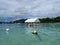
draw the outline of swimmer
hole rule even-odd
[[[6,31],[7,33],[9,30],[9,28],[7,28]]]
[[[9,31],[9,28],[6,28],[6,32],[8,35]]]
[[[32,34],[38,35],[38,32],[37,31],[33,31]]]
[[[33,31],[32,34],[34,34],[37,38],[38,36],[39,40],[41,40],[40,36],[39,36],[37,31]]]

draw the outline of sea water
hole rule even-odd
[[[41,23],[40,26],[32,26],[30,27],[25,24],[0,24],[0,45],[60,45],[60,23]],[[35,35],[31,33],[32,31],[36,30],[38,33],[38,35]],[[5,30],[9,29],[8,30],[8,31]]]

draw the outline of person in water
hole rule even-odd
[[[39,40],[41,40],[40,36],[39,36],[37,31],[33,31],[32,34],[33,34],[39,38]]]
[[[33,31],[32,34],[38,35],[38,32],[37,31]]]

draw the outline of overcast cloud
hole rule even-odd
[[[60,16],[60,0],[0,0],[0,17],[16,17],[17,15],[18,19],[20,16],[20,18],[25,17],[23,18],[34,17],[41,17],[39,18],[46,17],[53,17]]]

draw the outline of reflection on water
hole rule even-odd
[[[39,26],[33,26],[29,27],[24,24],[0,24],[0,45],[60,45],[60,23],[43,23]],[[35,35],[31,33],[32,31],[36,30],[38,33],[38,35]],[[7,27],[9,29],[10,30],[6,31]],[[7,36],[7,34],[8,34],[8,35]]]

